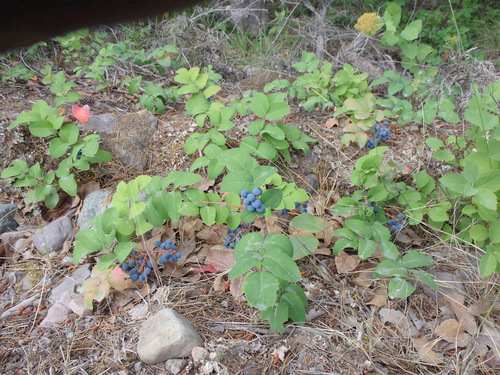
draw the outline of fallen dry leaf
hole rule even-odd
[[[200,181],[192,185],[193,188],[196,188],[206,192],[209,188],[213,186],[215,182],[215,180],[211,180],[205,177],[202,177],[204,178]]]
[[[487,312],[492,308],[492,301],[490,297],[489,297],[482,299],[471,305],[470,305],[468,309],[469,313],[475,316],[479,316],[486,313]]]
[[[365,303],[368,305],[373,305],[377,307],[382,307],[386,305],[388,300],[387,289],[386,287],[380,287],[375,291],[375,295],[372,299]]]
[[[435,330],[434,333],[441,338],[451,343],[462,343],[463,339],[462,335],[466,329],[465,325],[460,323],[454,319],[447,319],[440,324]]]
[[[414,338],[413,343],[415,347],[419,354],[419,360],[426,363],[430,365],[438,365],[444,362],[442,357],[443,356],[434,352],[433,347],[436,343],[429,343],[426,337],[421,337],[419,338]]]
[[[408,337],[412,337],[417,335],[418,331],[412,322],[400,311],[393,309],[386,308],[382,308],[379,312],[379,314],[382,319],[382,323],[384,324],[388,322],[392,324],[403,334]]]
[[[360,258],[358,256],[354,255],[348,255],[345,251],[341,250],[338,255],[339,256],[335,257],[335,262],[338,273],[346,273],[354,271],[360,262]]]
[[[449,293],[443,296],[446,303],[449,306],[456,316],[459,322],[465,325],[467,332],[473,336],[476,332],[477,328],[477,324],[474,316],[469,312],[467,308],[464,304],[465,300],[464,296],[459,294],[453,293]]]
[[[229,249],[224,246],[220,245],[216,245],[207,250],[206,253],[205,264],[212,264],[220,271],[225,271],[231,269],[235,263],[233,250]]]
[[[334,117],[327,119],[324,126],[329,129],[333,128],[335,126],[339,126],[339,120],[336,118],[332,118]]]
[[[372,269],[368,269],[359,271],[358,276],[351,280],[351,283],[363,287],[368,287],[372,284],[375,279],[374,274],[374,270]]]

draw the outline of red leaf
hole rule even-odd
[[[210,264],[202,268],[194,268],[194,270],[201,272],[205,272],[216,273],[220,272],[213,266],[215,265]]]
[[[90,116],[90,110],[88,105],[84,105],[83,107],[80,107],[76,105],[75,104],[72,108],[72,112],[76,119],[85,125],[88,121]]]

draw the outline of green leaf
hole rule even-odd
[[[139,236],[140,236],[150,231],[153,227],[150,223],[144,220],[138,220],[136,224],[136,235]]]
[[[274,305],[277,299],[277,292],[279,288],[279,279],[270,272],[268,271],[262,271],[260,272],[250,272],[245,278],[243,285],[243,289],[249,306],[254,307],[262,311]]]
[[[449,220],[449,215],[448,217],[447,209],[442,207],[434,207],[430,209],[429,209],[427,213],[428,213],[430,219],[436,222],[444,222],[448,220]]]
[[[410,273],[414,274],[416,278],[416,280],[421,282],[424,283],[430,287],[435,291],[436,291],[440,288],[439,287],[435,282],[432,276],[432,275],[427,272],[426,271],[413,269],[414,270],[410,270]]]
[[[253,186],[258,187],[262,186],[268,178],[274,175],[278,172],[278,169],[274,167],[266,166],[258,166],[252,170]]]
[[[293,228],[309,233],[315,233],[320,231],[325,228],[325,222],[319,218],[311,214],[307,213],[303,213],[295,217],[291,220],[290,224]]]
[[[408,273],[405,267],[396,261],[392,259],[386,259],[375,268],[376,273],[381,276],[393,276],[406,277]]]
[[[67,143],[70,144],[74,144],[78,141],[79,133],[79,129],[77,125],[70,123],[69,124],[65,124],[61,127],[59,135],[62,141]]]
[[[171,171],[168,175],[164,180],[165,186],[167,186],[172,183],[175,189],[181,186],[188,186],[196,183],[202,180],[201,176],[197,174],[183,171]]]
[[[430,137],[425,140],[426,145],[430,148],[434,150],[437,150],[445,146],[444,145],[444,144],[440,139],[432,137]]]
[[[399,255],[399,253],[398,249],[395,244],[389,241],[384,241],[379,243],[381,253],[387,258],[393,260],[397,260]]]
[[[270,103],[269,109],[266,115],[266,118],[271,121],[278,120],[284,117],[289,113],[290,109],[289,105],[287,103],[281,102],[276,102],[271,104]]]
[[[143,202],[141,201],[131,202],[130,207],[129,215],[131,218],[135,218],[142,214],[146,208],[146,204]]]
[[[293,257],[293,245],[290,240],[286,235],[279,233],[271,233],[266,236],[263,246],[268,250],[273,249],[277,249],[290,257]]]
[[[409,253],[404,255],[401,260],[402,265],[407,268],[414,268],[427,266],[432,265],[436,263],[433,259],[428,256],[417,251],[413,251]]]
[[[462,174],[454,173],[450,173],[446,175],[442,177],[441,177],[439,181],[447,188],[454,192],[461,194],[465,193],[464,192],[464,187],[466,183],[467,182],[465,178]]]
[[[306,312],[301,300],[296,294],[290,293],[285,293],[280,297],[280,301],[285,302],[288,306],[288,314],[292,320],[300,325],[304,325],[306,317]]]
[[[16,177],[22,174],[22,172],[18,169],[15,167],[9,167],[5,169],[4,169],[1,174],[0,177],[3,179],[7,178]]]
[[[200,214],[203,221],[206,225],[211,226],[215,223],[216,213],[216,209],[215,207],[205,206],[200,209]]]
[[[409,41],[411,41],[417,38],[422,29],[422,20],[418,19],[405,26],[407,27],[401,32],[401,37]]]
[[[195,216],[199,214],[199,208],[197,204],[190,202],[183,202],[178,206],[178,210],[181,214],[189,216]]]
[[[405,280],[399,277],[395,277],[389,282],[388,289],[388,296],[391,298],[405,298],[411,295],[415,290],[413,286]]]
[[[127,258],[134,247],[138,244],[134,242],[122,242],[120,243],[119,243],[115,246],[113,251],[117,258],[120,263],[124,262]]]
[[[479,264],[479,268],[481,275],[481,276],[486,277],[491,276],[495,270],[496,270],[498,261],[494,253],[490,252],[486,252],[481,258]]]
[[[277,305],[269,307],[269,308],[261,312],[261,316],[262,320],[266,320],[270,322],[270,330],[276,330],[282,334],[285,332],[285,327],[284,329],[283,323],[287,321],[289,317],[288,312],[288,307],[287,303],[283,302],[279,302]]]
[[[79,231],[76,235],[78,241],[83,247],[86,253],[81,256],[88,254],[96,252],[103,248],[103,243],[98,236],[97,232],[92,229],[87,229]],[[81,257],[77,259],[80,260]]]
[[[367,223],[361,220],[357,219],[348,219],[344,222],[344,226],[345,226],[351,230],[359,236],[363,238],[371,238],[371,232],[370,225]]]
[[[496,244],[500,243],[500,221],[498,220],[493,221],[495,222],[490,223],[489,234],[489,236],[491,243]]]
[[[55,159],[57,159],[61,157],[66,153],[68,148],[70,144],[68,143],[63,141],[62,139],[58,137],[59,138],[55,138],[50,142],[49,147],[49,154]]]
[[[65,176],[59,179],[59,184],[62,189],[68,194],[71,196],[75,196],[77,192],[77,183],[76,183],[74,174],[70,174],[67,176]]]
[[[488,230],[483,224],[477,223],[472,226],[469,230],[470,235],[473,240],[476,241],[483,241],[487,239],[488,237]]]
[[[294,250],[293,260],[297,260],[310,255],[317,249],[319,242],[315,237],[311,236],[298,234],[295,234],[290,237]]]
[[[125,218],[119,218],[117,219],[116,220],[116,230],[122,234],[126,236],[130,235],[134,232],[135,228],[135,224],[133,220]]]
[[[302,277],[299,268],[289,255],[276,248],[271,248],[266,250],[263,256],[263,266],[267,268],[271,273],[280,278],[287,281],[294,282],[299,281]]]
[[[250,101],[251,108],[254,114],[259,117],[266,117],[266,115],[269,110],[269,102],[268,98],[265,94],[261,93],[256,93],[252,98],[251,103]]]
[[[474,196],[481,205],[491,210],[497,210],[497,203],[498,199],[494,193],[490,190],[482,188],[477,188],[477,192]]]
[[[265,125],[261,132],[261,136],[266,134],[277,140],[285,140],[285,134],[283,130],[278,127],[271,125]]]
[[[261,195],[260,199],[262,203],[266,206],[266,208],[274,209],[274,208],[278,207],[281,202],[283,195],[283,193],[281,189],[269,189],[271,190],[267,190]]]
[[[370,257],[376,249],[377,245],[375,241],[363,238],[359,238],[358,254],[361,259],[366,259]]]
[[[32,135],[39,137],[47,137],[52,136],[56,134],[56,130],[53,127],[52,123],[49,121],[43,120],[39,120],[41,121],[33,121],[29,123],[29,130]]]

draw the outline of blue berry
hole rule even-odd
[[[240,197],[247,198],[248,193],[249,194],[248,190],[242,190],[240,194],[242,196]]]
[[[252,192],[254,196],[260,196],[262,193],[262,189],[258,188],[254,188]]]
[[[257,199],[258,200],[256,200],[250,204],[255,208],[258,209],[262,204],[262,202],[261,201]]]
[[[254,194],[250,193],[247,195],[247,200],[251,202],[252,202],[256,199]]]
[[[139,278],[139,275],[138,274],[135,274],[131,275],[131,280],[132,282],[136,282]]]
[[[404,215],[400,213],[400,214],[397,215],[397,218],[400,219],[404,219],[405,216]]]
[[[250,205],[247,206],[248,211],[253,212],[256,210],[254,206]]]
[[[259,213],[263,213],[266,209],[264,205],[262,205],[255,210]]]
[[[385,126],[389,125],[389,123],[386,119],[384,122],[383,120],[383,125]]]

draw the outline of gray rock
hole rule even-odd
[[[0,204],[0,234],[17,229],[18,223],[14,219],[15,214],[18,210],[17,205],[11,204]]]
[[[180,314],[169,308],[165,308],[148,319],[143,325],[140,330],[137,351],[141,360],[148,364],[154,364],[168,360],[168,359],[188,357],[191,353],[193,348],[199,346],[203,346],[203,341],[190,322]]]
[[[33,238],[33,244],[38,251],[43,254],[62,249],[64,242],[72,237],[74,232],[71,220],[67,216],[63,216],[42,228],[36,232]]]
[[[57,301],[67,292],[75,292],[75,286],[80,285],[90,276],[90,265],[86,264],[78,268],[70,275],[63,279],[61,283],[54,287],[49,297],[49,301],[53,303]]]
[[[316,190],[319,185],[319,181],[315,174],[311,174],[313,173],[306,175],[305,178],[308,183],[308,184],[305,189],[309,195],[314,195],[316,192]]]
[[[78,217],[77,224],[80,230],[87,229],[91,227],[88,223],[89,220],[99,215],[112,205],[111,198],[111,192],[104,190],[98,190],[91,193],[86,197],[82,206],[82,209]]]
[[[145,109],[134,113],[129,113],[119,116],[109,114],[91,117],[87,124],[82,124],[81,127],[88,130],[93,130],[97,132],[101,135],[103,148],[112,153],[114,159],[119,161],[126,165],[130,165],[142,170],[148,161],[148,155],[144,152],[148,147],[149,140],[158,126],[158,119]]]
[[[178,374],[187,366],[188,362],[184,359],[171,359],[166,361],[165,368],[169,372],[174,375]]]

